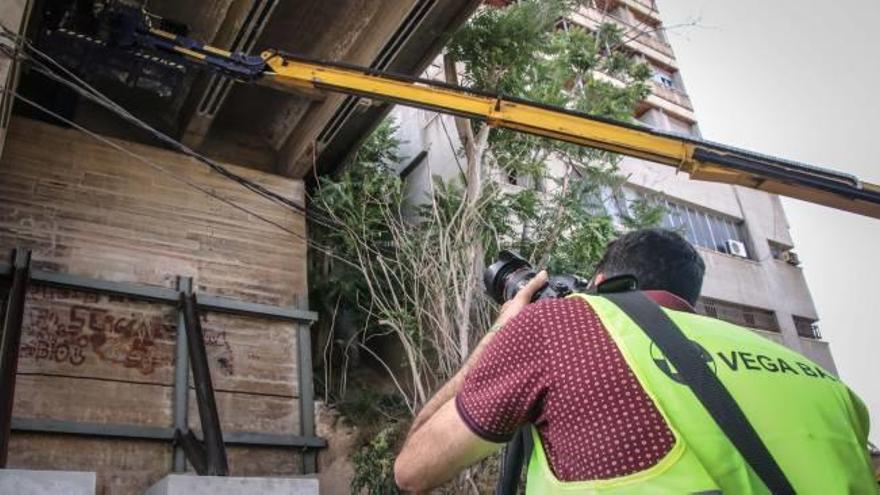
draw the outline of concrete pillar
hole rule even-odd
[[[794,322],[793,315],[788,311],[777,309],[775,312],[783,339],[784,344],[788,347],[799,352],[803,352],[801,344],[801,340],[798,335]]]
[[[240,495],[251,494],[274,495],[319,495],[319,481],[313,477],[280,478],[244,477],[222,477],[173,474],[165,477],[146,491],[144,495]]]
[[[58,471],[44,471],[13,469],[1,469],[0,474],[0,494],[31,495],[96,495],[96,474],[92,472]]]

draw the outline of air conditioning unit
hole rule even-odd
[[[796,252],[790,251],[786,251],[782,253],[782,260],[789,264],[793,266],[800,266],[800,261],[798,256]]]
[[[727,253],[738,257],[747,258],[748,256],[745,243],[736,240],[730,239],[726,241],[725,245]]]

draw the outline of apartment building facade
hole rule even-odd
[[[705,261],[707,268],[702,297],[697,308],[701,313],[740,324],[806,355],[831,371],[836,371],[828,344],[820,338],[817,322],[819,318],[795,252],[786,217],[779,196],[730,185],[692,181],[672,168],[632,158],[623,158],[619,169],[626,178],[626,185],[605,201],[605,209],[614,219],[623,215],[633,200],[647,196],[661,202],[665,208],[663,226],[680,232],[696,247]],[[700,136],[697,119],[684,85],[679,66],[665,33],[660,15],[653,0],[597,0],[589,7],[584,7],[564,22],[562,28],[578,26],[591,30],[605,22],[615,23],[625,31],[631,53],[652,67],[651,93],[636,109],[635,118],[643,124],[663,131]],[[405,169],[408,194],[415,201],[429,187],[432,176],[451,177],[458,174],[454,126],[451,117],[418,109],[398,107],[391,114],[398,124],[405,157],[423,156],[417,165],[410,164]],[[442,66],[439,61],[427,69],[424,77],[442,79]]]

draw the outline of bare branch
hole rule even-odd
[[[460,140],[466,150],[474,144],[474,135],[472,126],[470,120],[462,117],[455,117],[455,126]],[[456,62],[450,54],[446,53],[443,57],[445,79],[448,84],[459,85],[458,71]]]

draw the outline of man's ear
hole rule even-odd
[[[597,287],[608,278],[606,276],[604,273],[597,273],[594,278],[593,285],[595,287]]]

